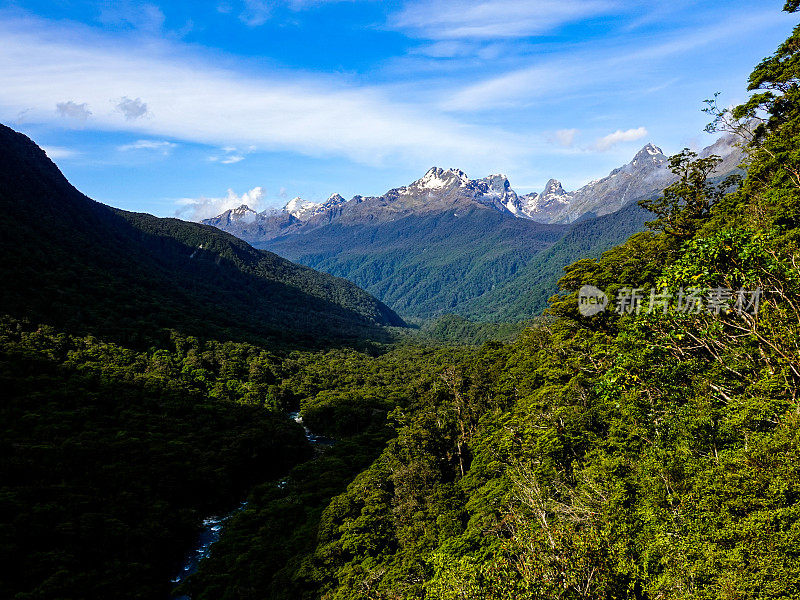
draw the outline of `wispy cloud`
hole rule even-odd
[[[578,91],[591,89],[594,96],[607,88],[616,94],[624,84],[629,90],[641,85],[637,75],[648,71],[665,60],[681,54],[687,54],[725,39],[735,39],[756,29],[782,21],[784,16],[772,11],[750,14],[746,20],[737,15],[721,22],[685,30],[672,31],[638,40],[628,39],[602,43],[593,43],[574,47],[553,57],[529,57],[520,59],[515,68],[472,82],[453,93],[447,93],[441,103],[442,107],[451,111],[482,111],[500,108],[530,106],[543,98],[555,99]],[[651,91],[658,86],[649,86],[646,91]],[[524,66],[518,66],[524,61],[529,62]]]
[[[130,131],[213,145],[255,146],[260,150],[287,150],[313,156],[342,156],[364,164],[385,164],[389,159],[431,164],[442,161],[472,164],[479,158],[512,159],[529,150],[523,137],[489,127],[467,124],[425,106],[403,103],[379,88],[351,86],[333,76],[324,79],[296,74],[258,74],[219,67],[186,54],[175,46],[156,45],[146,48],[128,48],[118,41],[74,36],[65,38],[41,23],[6,23],[0,24],[0,75],[4,113],[14,115],[23,109],[32,108],[28,115],[30,121],[48,122],[57,103],[61,115],[85,120],[91,113],[91,126],[107,130]],[[147,98],[148,119],[127,119],[109,100],[121,98]],[[82,97],[82,103],[62,101],[64,97]]]
[[[228,210],[234,209],[244,204],[258,212],[265,208],[266,191],[261,187],[256,187],[238,196],[232,189],[227,190],[227,194],[222,197],[183,198],[176,201],[177,209],[174,215],[180,218],[196,221],[216,216]]]
[[[251,146],[243,150],[233,146],[227,146],[221,149],[222,153],[207,157],[209,161],[227,165],[231,164],[235,164],[244,160],[246,154],[252,153],[256,150],[256,146]]]
[[[639,128],[624,130],[618,130],[599,139],[594,143],[594,148],[601,151],[605,151],[621,143],[639,140],[645,137],[649,133],[645,127],[637,127]]]
[[[586,80],[581,75],[591,76],[583,63],[573,63],[565,61],[555,61],[512,71],[471,84],[453,93],[447,95],[442,104],[443,108],[452,111],[477,111],[518,105],[522,103],[531,103],[546,94],[556,95],[576,86],[585,84]]]
[[[140,30],[150,33],[155,33],[162,30],[166,19],[163,12],[156,4],[148,3],[134,2],[130,0],[117,0],[113,2],[106,2],[100,11],[99,21],[106,25]]]
[[[72,158],[80,154],[78,151],[69,148],[58,146],[43,146],[42,148],[51,160],[67,159]]]
[[[551,140],[562,147],[569,148],[573,146],[578,130],[573,128],[571,129],[564,129],[555,131],[549,138]]]
[[[231,164],[235,164],[244,160],[246,158],[240,154],[228,154],[221,156],[211,156],[207,159],[211,162],[218,162],[226,165]]]
[[[149,150],[158,151],[166,156],[168,154],[178,145],[172,142],[161,140],[138,140],[132,143],[118,146],[117,150],[124,152],[135,150]]]
[[[286,7],[293,11],[301,11],[325,4],[348,1],[353,2],[359,0],[242,0],[242,9],[239,13],[239,18],[242,22],[251,27],[258,27],[266,23],[272,19],[277,9],[281,7]],[[227,14],[232,13],[234,9],[230,3],[223,3],[218,5],[217,9],[219,13]]]
[[[256,27],[264,24],[271,18],[274,7],[274,3],[266,0],[244,0],[244,9],[239,16],[240,20],[249,26]]]
[[[473,38],[482,39],[513,38],[545,34],[564,24],[620,9],[625,4],[617,0],[470,0],[459,2],[447,0],[436,0],[432,1],[412,0],[390,19],[391,26],[415,36],[427,39],[464,39]]]

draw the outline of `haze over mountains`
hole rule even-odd
[[[461,170],[432,167],[419,180],[376,197],[355,196],[347,202],[337,193],[321,204],[294,198],[282,209],[257,213],[244,205],[202,222],[230,232],[259,248],[268,249],[291,260],[348,279],[378,297],[406,317],[430,318],[448,311],[479,319],[523,319],[537,315],[554,289],[561,269],[579,256],[595,256],[643,228],[647,213],[636,205],[636,200],[657,195],[676,178],[663,151],[649,142],[626,164],[574,191],[565,191],[559,180],[550,179],[541,193],[517,194],[506,176],[498,174],[472,180]],[[717,155],[723,159],[714,175],[720,176],[738,167],[742,156],[733,136],[724,136],[698,154],[702,156]],[[492,299],[502,290],[525,298]],[[520,290],[508,288],[516,280],[528,282]],[[537,255],[556,246],[544,263]],[[529,265],[535,265],[536,273],[526,272]]]

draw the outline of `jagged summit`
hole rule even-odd
[[[646,153],[650,155],[663,155],[662,149],[658,147],[651,143],[648,143],[640,150],[638,154]]]
[[[510,188],[510,183],[505,174],[492,174],[478,181],[486,184],[490,190],[497,192],[507,192]]]
[[[313,202],[304,200],[299,197],[295,197],[286,204],[283,209],[286,212],[297,218],[301,219],[320,205]]]
[[[446,170],[435,166],[429,169],[423,177],[402,189],[420,188],[430,190],[437,190],[457,184],[462,185],[467,185],[470,181],[466,174],[459,169],[455,169],[451,168]]]
[[[265,211],[257,216],[245,206],[207,222],[227,225],[236,221],[244,224],[255,219],[257,224],[272,219],[280,223],[280,227],[268,226],[266,230],[286,233],[285,228],[293,223],[316,225],[342,217],[351,222],[396,217],[401,214],[422,213],[481,205],[507,215],[547,223],[571,223],[585,215],[601,215],[616,211],[627,203],[645,195],[663,190],[674,178],[662,149],[652,143],[646,143],[629,162],[610,172],[608,176],[591,182],[575,191],[566,191],[558,179],[549,179],[542,192],[519,195],[514,191],[506,175],[498,173],[479,179],[471,179],[460,169],[433,166],[419,179],[405,186],[393,189],[378,197],[356,196],[348,201],[338,194],[333,194],[324,202],[311,202],[298,197],[291,200],[279,211]],[[702,152],[712,151],[726,159],[725,165],[736,165],[738,155],[734,144],[724,137]]]
[[[304,200],[299,197],[293,198],[283,207],[282,211],[302,221],[305,221],[317,215],[330,209],[345,203],[346,201],[343,197],[335,193],[330,196],[326,201],[322,203]]]
[[[249,223],[253,222],[257,217],[257,212],[245,204],[243,204],[233,209],[229,209],[224,212],[215,218],[218,222],[229,224],[236,223],[236,222]]]
[[[567,194],[563,188],[561,182],[555,179],[550,179],[546,184],[541,196],[562,196]]]
[[[659,165],[666,163],[668,159],[660,148],[651,143],[648,143],[637,153],[629,164],[630,165],[636,167],[648,164]]]

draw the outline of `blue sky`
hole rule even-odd
[[[0,121],[27,134],[44,147],[69,178],[86,195],[120,208],[191,219],[206,217],[244,201],[257,209],[280,206],[295,195],[320,202],[333,193],[376,195],[419,178],[431,165],[462,168],[472,178],[504,172],[518,192],[540,191],[551,176],[572,190],[624,163],[649,140],[669,153],[710,144],[702,100],[720,91],[722,104],[734,104],[746,98],[746,79],[753,66],[790,33],[795,17],[779,12],[784,0],[737,1],[543,0],[422,1],[334,0],[221,0],[217,2],[0,1]]]

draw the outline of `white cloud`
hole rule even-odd
[[[689,29],[640,40],[625,39],[623,43],[599,45],[595,42],[574,48],[554,58],[535,58],[527,65],[471,82],[455,92],[448,91],[441,103],[443,109],[451,111],[477,111],[529,106],[541,100],[557,100],[567,95],[589,90],[595,98],[605,88],[617,94],[623,85],[632,90],[640,85],[640,74],[650,72],[675,56],[695,52],[701,47],[712,46],[723,40],[734,40],[780,21],[784,17],[772,11],[750,15],[744,20],[738,15],[702,28]]]
[[[469,85],[450,95],[443,101],[443,108],[452,111],[474,111],[529,104],[544,96],[556,97],[571,88],[586,84],[588,78],[594,77],[584,62],[554,61],[516,70]]]
[[[78,104],[73,101],[68,101],[64,102],[56,102],[56,112],[63,117],[85,122],[92,113],[88,108],[88,104],[84,103]]]
[[[116,108],[124,115],[127,120],[135,120],[148,114],[148,107],[146,103],[142,102],[140,98],[132,99],[123,96],[116,104]]]
[[[119,146],[117,149],[124,152],[134,150],[156,150],[166,155],[178,145],[176,143],[160,140],[138,140],[135,142]]]
[[[447,0],[412,0],[390,19],[390,26],[427,39],[461,39],[474,38],[481,39],[514,38],[544,34],[565,24],[616,10],[624,4],[618,0],[469,0],[458,2]]]
[[[209,161],[214,162],[218,162],[222,164],[234,164],[240,162],[245,159],[245,154],[255,151],[256,147],[252,146],[248,147],[246,151],[239,151],[235,146],[226,146],[221,149],[224,154],[222,155],[213,155],[208,158]]]
[[[211,162],[218,162],[221,164],[234,164],[242,161],[245,157],[239,154],[231,154],[223,156],[211,156],[207,159]]]
[[[474,45],[455,40],[444,40],[426,44],[410,50],[410,54],[417,54],[434,58],[451,58],[465,56],[471,54],[475,51]]]
[[[42,146],[42,148],[51,160],[68,159],[77,156],[79,152],[69,148],[57,146]]]
[[[557,130],[553,135],[551,140],[561,146],[568,148],[573,146],[575,138],[578,132],[578,129],[564,129],[560,130]]]
[[[635,141],[641,139],[649,133],[645,127],[638,128],[625,130],[618,130],[599,139],[594,143],[593,147],[598,150],[603,151],[607,150],[621,143]]]
[[[180,207],[175,211],[175,216],[193,221],[199,221],[219,215],[227,210],[234,209],[244,204],[258,212],[265,208],[266,191],[261,187],[256,187],[238,196],[232,189],[228,189],[226,196],[220,197],[183,198],[175,202]]]
[[[0,79],[3,83],[0,101],[0,117],[9,120],[22,109],[33,108],[26,116],[30,122],[52,122],[52,106],[60,104],[59,114],[85,119],[90,113],[88,106],[96,107],[91,114],[91,126],[97,129],[130,132],[218,146],[256,147],[262,151],[291,151],[317,157],[342,156],[363,164],[386,164],[391,160],[417,165],[444,162],[471,166],[486,158],[495,164],[506,164],[531,151],[524,137],[487,126],[465,124],[430,107],[412,105],[397,99],[392,90],[348,85],[337,76],[321,77],[293,73],[267,74],[218,67],[189,53],[188,47],[153,43],[143,47],[128,47],[120,41],[86,34],[72,35],[37,21],[12,21],[0,21]],[[126,120],[109,100],[125,97],[146,97],[151,118]],[[64,97],[80,97],[84,103],[62,102]]]

